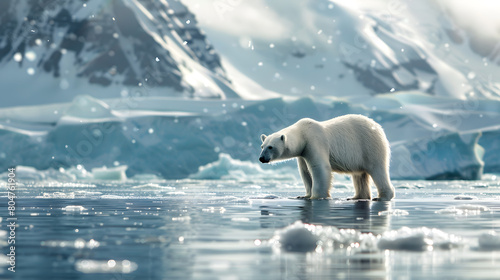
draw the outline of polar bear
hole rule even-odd
[[[320,122],[307,118],[302,119],[290,126],[268,136],[261,134],[262,150],[259,160],[263,163],[268,163],[297,158],[299,171],[306,190],[306,195],[300,198],[320,199],[329,198],[332,181],[332,172],[345,173],[352,173],[355,195],[350,199],[371,199],[370,176],[373,180],[378,190],[378,197],[373,200],[387,201],[391,200],[395,194],[394,188],[390,182],[389,171],[390,152],[389,143],[381,126],[370,118],[360,115],[349,114]]]

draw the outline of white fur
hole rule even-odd
[[[332,171],[342,173],[348,173],[352,174],[355,192],[353,199],[371,199],[370,176],[373,180],[378,190],[378,200],[391,200],[394,196],[394,189],[390,181],[389,174],[390,148],[384,132],[380,125],[374,121],[362,115],[347,115],[320,122],[311,119],[302,119],[290,126],[268,136],[262,135],[262,150],[260,158],[261,162],[271,162],[297,158],[299,170],[306,189],[305,198],[318,199],[330,197],[330,192],[332,181]]]

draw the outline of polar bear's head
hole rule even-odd
[[[275,133],[268,136],[261,134],[262,145],[261,146],[262,150],[259,159],[263,163],[268,163],[273,161],[282,159],[282,156],[285,150],[285,135]]]

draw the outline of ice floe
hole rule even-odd
[[[338,249],[344,249],[356,252],[371,252],[383,250],[423,251],[442,250],[448,250],[462,247],[467,244],[461,237],[452,234],[448,234],[438,229],[425,227],[413,228],[403,227],[397,230],[391,230],[379,235],[374,235],[371,233],[365,233],[352,229],[341,229],[331,226],[325,226],[306,224],[298,221],[293,224],[275,232],[274,236],[269,240],[269,244],[276,250],[280,251],[282,250],[292,252],[326,252]]]

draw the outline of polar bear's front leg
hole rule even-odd
[[[299,157],[297,159],[299,171],[305,187],[306,192],[306,196],[300,196],[297,198],[309,198],[311,197],[312,179],[311,174],[304,159]]]
[[[318,165],[311,167],[312,179],[312,192],[311,199],[321,199],[330,198],[330,192],[332,177],[332,173],[331,168],[329,164],[321,164],[323,165]]]

